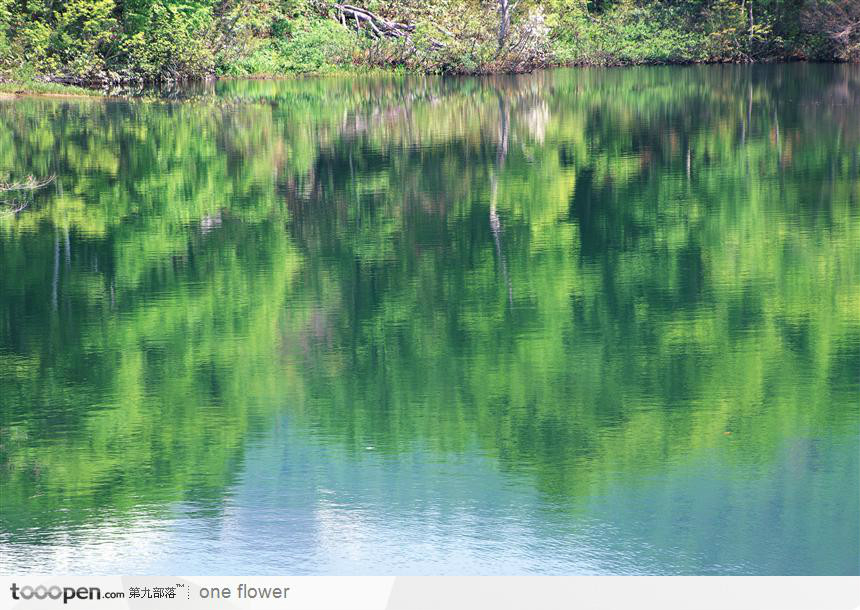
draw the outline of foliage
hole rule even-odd
[[[123,41],[123,53],[125,57],[125,69],[132,74],[151,79],[205,76],[214,69],[213,51],[211,47],[201,43],[212,28],[212,16],[207,7],[166,4],[151,1],[145,9],[134,15],[134,21],[141,21],[140,28]]]
[[[824,39],[822,43],[825,55],[834,56],[843,60],[856,61],[860,60],[860,0],[816,0],[806,4],[803,16],[804,24],[810,33]]]
[[[350,62],[354,46],[354,41],[348,31],[339,24],[331,20],[315,20],[297,19],[291,27],[290,35],[276,41],[275,48],[281,58],[281,70],[288,73],[323,72],[331,67]]]
[[[526,71],[536,67],[563,64],[613,64],[753,60],[798,57],[850,60],[858,58],[858,0],[621,0],[598,2],[583,0],[518,0],[442,0],[430,3],[407,0],[391,2],[367,1],[366,8],[394,22],[409,24],[408,36],[388,36],[367,23],[342,18],[332,3],[319,0],[74,0],[61,3],[44,0],[0,0],[0,73],[11,79],[23,66],[34,76],[78,82],[94,81],[173,80],[221,74],[282,74],[332,71],[334,67],[365,66],[400,67],[411,71],[465,73]]]
[[[575,19],[568,19],[556,34],[556,53],[563,63],[593,64],[602,65],[608,64],[680,63],[705,59],[704,52],[705,38],[693,28],[678,27],[684,16],[674,7],[663,8],[631,6],[625,6],[609,13],[595,16],[582,15]]]

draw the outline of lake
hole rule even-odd
[[[460,78],[387,76],[258,81],[227,80],[164,91],[161,99],[0,98],[0,182],[54,179],[41,189],[0,191],[0,572],[123,574],[860,574],[860,65],[786,65],[564,69],[510,77]]]

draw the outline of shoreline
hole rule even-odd
[[[99,90],[78,85],[39,81],[20,81],[9,79],[11,80],[0,81],[0,100],[16,99],[22,97],[84,98],[95,98],[110,97],[105,93]]]
[[[68,99],[133,99],[141,96],[106,91],[106,87],[122,88],[134,84],[145,87],[157,87],[157,85],[242,80],[271,81],[326,77],[346,77],[376,75],[452,76],[461,77],[512,76],[546,70],[569,68],[597,68],[601,69],[670,66],[682,67],[726,65],[743,66],[805,63],[812,64],[835,64],[858,65],[858,62],[826,61],[794,57],[783,57],[744,62],[719,61],[705,62],[690,61],[633,63],[629,62],[609,62],[605,63],[581,62],[550,64],[530,70],[464,73],[437,73],[403,70],[396,68],[361,68],[299,73],[270,74],[262,73],[243,75],[212,75],[205,78],[157,82],[131,81],[125,82],[105,82],[80,80],[72,82],[65,82],[50,80],[0,80],[0,100],[11,100],[26,97],[34,97]]]

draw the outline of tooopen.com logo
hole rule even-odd
[[[96,587],[62,587],[55,585],[48,587],[41,585],[35,587],[29,586],[18,587],[17,583],[13,583],[10,588],[13,600],[45,600],[47,599],[59,601],[61,598],[65,605],[71,600],[98,600],[102,598],[102,593],[100,589]],[[124,597],[124,594],[120,592],[105,592],[105,598],[111,598]]]

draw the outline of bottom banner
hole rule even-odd
[[[297,610],[471,610],[482,607],[497,610],[530,608],[553,609],[615,610],[649,608],[666,610],[852,610],[860,607],[860,577],[413,577],[348,577],[328,576],[268,577],[147,577],[29,576],[25,577],[0,577],[3,592],[0,607],[14,609],[88,608],[115,609],[291,608]]]

